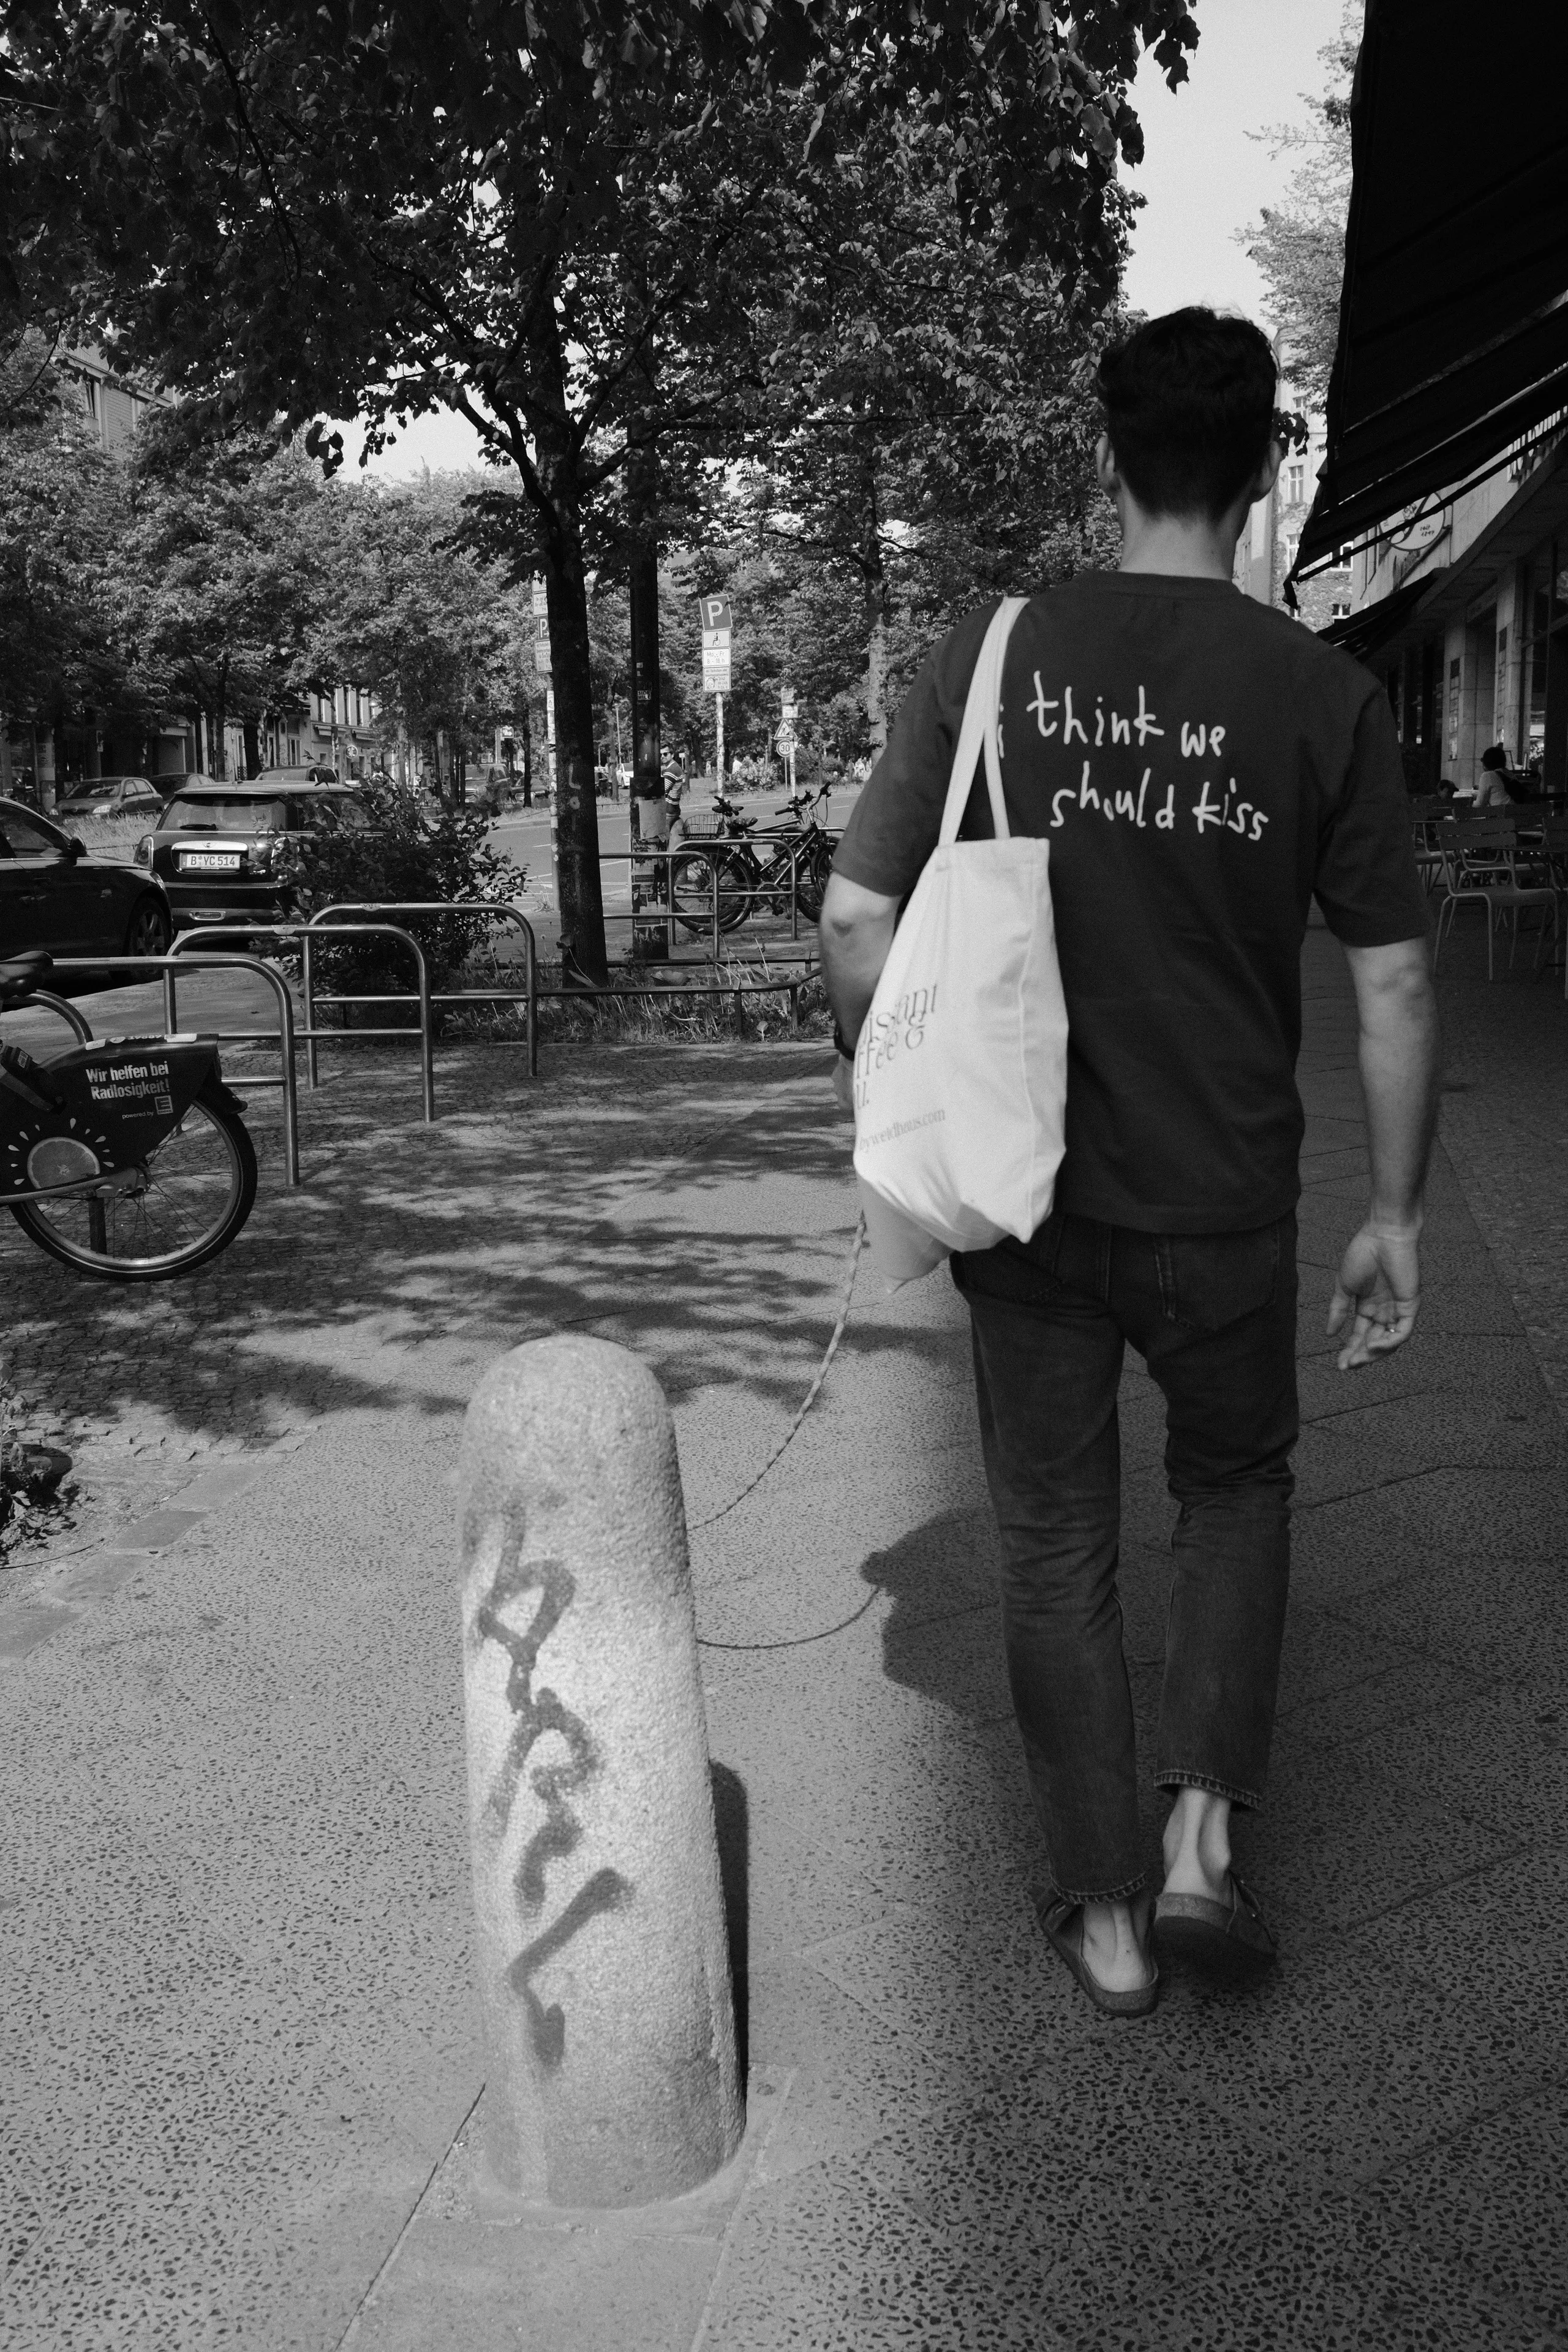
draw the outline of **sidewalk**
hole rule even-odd
[[[0,1237],[7,1368],[87,1427],[88,1505],[59,1554],[0,1580],[0,1723],[11,1883],[0,1892],[6,2347],[528,2347],[528,2352],[879,2352],[885,2347],[1536,2347],[1568,2333],[1568,2226],[1563,2220],[1565,1509],[1560,1273],[1568,1013],[1546,983],[1480,982],[1460,950],[1447,973],[1453,1087],[1433,1179],[1422,1335],[1396,1363],[1346,1381],[1321,1329],[1332,1269],[1364,1192],[1350,1006],[1338,950],[1309,935],[1300,1452],[1295,1588],[1270,1798],[1239,1853],[1286,1948],[1275,1982],[1226,1997],[1173,1977],[1149,2023],[1102,2024],[1042,1942],[1031,1904],[1044,1879],[1002,1673],[962,1308],[942,1278],[888,1299],[865,1263],[848,1334],[817,1407],[755,1494],[706,1528],[783,1436],[837,1315],[854,1210],[819,1048],[547,1051],[537,1089],[504,1048],[440,1057],[441,1126],[418,1129],[413,1057],[352,1064],[303,1113],[306,1190],[282,1193],[272,1136],[251,1228],[208,1276],[155,1295],[79,1286],[9,1228]],[[470,1992],[451,1471],[463,1402],[498,1349],[567,1324],[635,1345],[658,1370],[678,1416],[708,1697],[752,2073],[751,2129],[733,2175],[680,2208],[495,2229],[469,2212],[465,2148],[483,2077]],[[1152,1727],[1169,1530],[1155,1392],[1137,1368],[1125,1383],[1123,1604],[1141,1729]]]

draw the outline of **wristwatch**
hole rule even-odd
[[[836,1018],[833,1032],[834,1044],[838,1054],[852,1064],[855,1058],[855,1047],[847,1041]]]

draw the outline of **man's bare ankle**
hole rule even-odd
[[[1231,1860],[1228,1831],[1230,1801],[1200,1790],[1179,1790],[1162,1841],[1166,1871],[1164,1893],[1201,1895],[1212,1900],[1224,1900],[1229,1889]]]
[[[1147,1946],[1148,1899],[1144,1896],[1137,1905],[1093,1903],[1083,1906],[1082,1949],[1085,1961],[1094,1978],[1108,1990],[1139,1990],[1152,1980],[1153,1970]]]

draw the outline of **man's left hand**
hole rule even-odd
[[[1327,1334],[1336,1336],[1349,1320],[1351,1328],[1336,1360],[1340,1371],[1362,1368],[1403,1346],[1415,1327],[1420,1300],[1417,1231],[1390,1232],[1367,1223],[1352,1239],[1342,1263],[1329,1312]]]

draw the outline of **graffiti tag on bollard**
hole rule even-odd
[[[546,1734],[558,1734],[567,1748],[567,1760],[539,1767],[531,1777],[531,1788],[546,1807],[544,1819],[525,1845],[514,1876],[520,1918],[527,1924],[546,1902],[546,1866],[552,1860],[567,1858],[582,1840],[582,1824],[565,1801],[603,1768],[587,1727],[547,1686],[535,1693],[532,1680],[540,1649],[574,1599],[575,1585],[562,1560],[523,1560],[520,1531],[509,1527],[498,1572],[474,1619],[473,1642],[495,1641],[511,1661],[505,1696],[515,1723],[503,1762],[485,1801],[485,1816],[499,1842],[510,1829],[520,1779],[535,1746]],[[619,1908],[632,1895],[632,1885],[611,1866],[597,1870],[553,1921],[519,1953],[507,1970],[508,1980],[527,2003],[532,2043],[542,2065],[558,2067],[564,2053],[565,2017],[559,2003],[546,2009],[531,1988],[531,1977],[596,1915]],[[526,1633],[516,1633],[501,1614],[511,1601],[537,1590],[542,1597]]]

